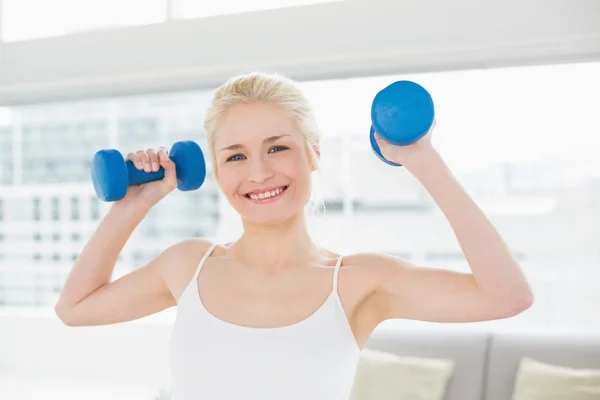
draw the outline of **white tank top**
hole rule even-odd
[[[176,318],[170,338],[171,400],[236,400],[249,399],[272,400],[348,400],[352,386],[360,351],[353,335],[337,291],[338,274],[342,257],[338,259],[332,278],[332,291],[323,304],[307,318],[294,324],[275,328],[257,328],[240,326],[221,320],[206,310],[201,302],[197,281],[201,268],[215,247],[214,243],[200,261],[193,277],[178,300]]]

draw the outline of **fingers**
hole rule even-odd
[[[126,161],[131,161],[138,170],[142,170],[144,167],[144,165],[140,156],[138,153],[129,153],[126,158]]]
[[[153,149],[148,149],[146,152],[149,158],[149,166],[151,170],[151,172],[154,172],[158,171],[159,167],[159,162],[157,154],[155,150]]]
[[[156,172],[160,169],[160,165],[164,167],[160,154],[167,160],[170,161],[167,155],[167,149],[163,147],[160,147],[156,150],[150,148],[145,151],[141,150],[127,154],[126,160],[131,161],[138,170],[143,170],[148,173],[152,172]]]
[[[151,172],[150,159],[149,155],[144,151],[140,150],[139,149],[136,153],[139,158],[141,162],[143,167],[140,169],[142,169],[146,172]]]

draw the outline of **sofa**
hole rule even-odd
[[[567,397],[555,397],[573,399],[600,399],[600,335],[591,333],[491,331],[482,329],[474,329],[454,325],[446,328],[442,326],[437,329],[405,329],[378,327],[364,349],[407,358],[434,360],[445,360],[451,363],[452,368],[443,387],[443,393],[440,397],[444,400],[503,400],[547,398],[542,390],[555,394],[560,390],[549,388],[549,382],[564,390]],[[516,394],[517,381],[524,360],[544,372],[525,382],[525,376],[520,383],[520,395]],[[582,396],[565,387],[569,384],[582,386],[576,379],[580,379],[588,386]],[[434,398],[425,396],[410,396],[412,398]],[[534,386],[526,389],[525,385]]]
[[[43,317],[37,314],[29,316],[20,310],[14,314],[0,314],[0,399],[68,398],[65,394],[81,387],[83,395],[73,398],[103,398],[137,400],[155,400],[161,390],[169,387],[168,345],[172,320],[159,320],[148,318],[130,323],[96,327],[73,328],[64,326],[53,314]],[[380,352],[402,359],[415,359],[407,361],[402,375],[389,368],[389,374],[378,370],[375,380],[387,374],[390,381],[407,385],[399,390],[382,390],[382,396],[366,396],[370,400],[516,400],[545,398],[540,396],[513,397],[521,360],[525,357],[557,366],[600,370],[600,332],[581,333],[549,331],[533,332],[511,331],[503,324],[444,324],[414,323],[406,321],[386,321],[375,330],[362,353],[359,369],[369,351]],[[403,395],[408,387],[416,392],[422,389],[417,382],[419,377],[413,365],[415,360],[440,360],[423,369],[430,375],[421,381],[432,387],[447,376],[442,395],[437,396],[421,391],[415,394]],[[548,399],[600,399],[600,372],[579,373],[598,388],[598,392],[587,397],[567,395]],[[367,381],[367,389],[377,388],[377,384]],[[533,387],[549,386],[538,382]],[[452,363],[452,370],[448,372],[448,363]],[[366,398],[359,393],[358,400]]]

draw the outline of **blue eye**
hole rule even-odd
[[[241,160],[244,156],[240,154],[235,154],[237,155],[234,155],[228,158],[226,161],[237,161]]]
[[[268,151],[271,152],[274,150],[276,150],[276,152],[283,151],[288,149],[288,147],[284,146],[275,146],[273,147]]]

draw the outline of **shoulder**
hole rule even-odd
[[[198,264],[202,258],[211,247],[213,243],[209,240],[198,238],[190,238],[178,242],[171,245],[164,249],[158,257],[163,258],[163,262],[159,262],[159,272],[163,279],[174,295],[181,293],[191,278],[192,278]]]
[[[359,337],[368,337],[374,328],[384,319],[388,300],[382,289],[387,281],[395,281],[404,277],[398,278],[399,272],[405,270],[410,265],[400,258],[380,253],[370,252],[343,255],[339,276],[339,292],[342,303],[353,323]]]
[[[190,238],[175,243],[169,246],[159,255],[167,258],[171,261],[193,261],[198,257],[204,255],[209,250],[212,245],[211,241],[205,239],[195,238]]]
[[[344,256],[342,264],[366,274],[385,278],[387,274],[396,273],[405,269],[408,269],[413,266],[410,262],[399,257],[381,253],[371,252],[363,252],[361,253],[356,253]]]
[[[386,254],[373,252],[362,252],[347,255],[343,257],[342,266],[340,273],[340,280],[344,280],[355,290],[359,291],[360,297],[368,297],[374,294],[388,281],[409,278],[407,273],[415,266],[408,261],[398,257]]]

